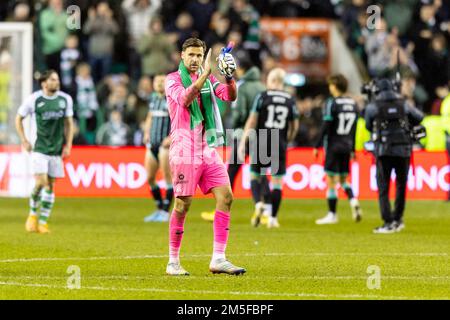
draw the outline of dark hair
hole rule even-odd
[[[182,51],[186,51],[185,50],[190,47],[202,47],[205,54],[206,52],[206,46],[205,42],[197,38],[190,38],[186,40],[185,40],[182,46]]]
[[[249,58],[245,57],[239,60],[238,61],[238,66],[242,69],[246,71],[247,71],[255,65],[253,63]]]
[[[38,81],[41,86],[42,84],[42,83],[48,80],[52,74],[56,73],[57,74],[56,70],[52,69],[50,69],[45,71],[39,76]]]
[[[347,91],[348,85],[348,80],[341,74],[335,74],[337,75],[332,75],[327,78],[327,81],[329,85],[335,85],[335,86],[341,93],[345,93]]]

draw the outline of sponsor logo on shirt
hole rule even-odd
[[[49,111],[42,113],[42,120],[53,120],[62,118],[64,115],[64,111],[60,110],[62,111]]]

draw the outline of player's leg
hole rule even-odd
[[[353,191],[350,184],[347,181],[347,179],[348,175],[344,173],[339,176],[339,182],[341,186],[345,192],[350,202],[350,204],[352,212],[352,216],[354,221],[357,222],[361,221],[362,217],[362,211],[358,200],[354,195]]]
[[[228,241],[230,224],[230,217],[231,205],[233,201],[233,195],[230,185],[223,185],[212,188],[210,192],[214,195],[216,202],[216,210],[214,220],[214,235],[213,254],[210,265],[210,271],[214,273],[224,273],[237,275],[245,273],[245,269],[234,265],[226,259],[225,252]]]
[[[230,156],[228,160],[228,166],[227,170],[229,177],[232,190],[234,189],[234,185],[236,177],[242,165],[241,160],[239,160],[238,155],[238,148],[239,142],[237,139],[233,139],[233,143]]]
[[[44,187],[47,183],[47,179],[49,164],[49,158],[43,154],[34,152],[31,154],[32,166],[32,171],[35,176],[35,186],[30,197],[30,210],[29,215],[26,221],[25,227],[26,231],[31,232],[37,232],[38,220],[38,211],[40,204],[41,198],[41,194]]]
[[[378,227],[373,230],[374,233],[391,233],[395,232],[395,228],[392,227],[393,218],[389,198],[390,180],[392,169],[393,169],[391,157],[386,157],[382,156],[376,158],[376,175],[378,190],[379,204],[382,218],[384,222],[383,226]]]
[[[261,221],[263,215],[264,209],[264,204],[261,197],[262,186],[262,177],[260,173],[260,169],[258,165],[252,164],[250,168],[250,184],[252,196],[253,200],[255,204],[255,210],[253,215],[251,219],[251,223],[254,227],[258,227]]]
[[[181,265],[179,256],[184,230],[184,224],[186,215],[190,207],[192,200],[192,196],[180,196],[175,198],[174,206],[169,222],[169,262],[166,269],[166,273],[170,275],[190,275]]]
[[[273,208],[272,207],[272,192],[271,192],[269,180],[268,180],[266,175],[262,175],[264,176],[261,176],[261,192],[264,205],[263,215],[261,219],[261,224],[267,224],[269,220],[269,217],[271,217]]]
[[[41,199],[41,209],[38,226],[38,232],[45,234],[50,232],[48,226],[48,222],[55,202],[54,187],[55,178],[51,177],[52,176],[47,176],[46,183],[42,192]]]
[[[280,206],[282,199],[282,197],[283,175],[277,175],[272,177],[272,183],[273,189],[271,194],[272,208],[272,214],[269,220],[267,227],[270,228],[277,228],[279,227],[278,218],[277,219]]]
[[[148,222],[153,221],[158,221],[160,214],[160,210],[164,209],[163,208],[163,203],[161,193],[159,187],[156,182],[156,175],[159,165],[156,157],[153,152],[153,147],[147,150],[145,157],[144,164],[147,174],[147,181],[150,187],[150,191],[157,206],[157,210],[153,213],[145,217],[144,221]]]
[[[338,176],[327,174],[326,181],[327,179],[327,191],[326,195],[328,206],[328,211],[327,215],[323,218],[316,220],[316,224],[322,225],[323,224],[334,224],[338,222],[336,211],[337,205],[337,197],[336,184],[338,180]]]
[[[46,156],[48,159],[48,171],[47,182],[42,193],[41,198],[41,210],[39,219],[38,230],[39,233],[49,233],[48,222],[51,213],[55,202],[54,185],[56,178],[64,178],[64,167],[62,159],[60,156]]]
[[[395,161],[394,167],[396,175],[396,192],[394,214],[394,225],[397,232],[403,230],[405,227],[403,220],[403,215],[405,208],[405,203],[406,191],[408,175],[410,160],[410,158],[396,158]]]
[[[338,182],[339,168],[339,164],[336,153],[330,152],[326,152],[325,164],[324,168],[326,173],[327,186],[327,190],[326,195],[328,207],[328,211],[327,215],[323,218],[316,220],[316,224],[333,224],[338,222],[337,215],[336,216],[337,198],[336,183]]]
[[[230,222],[230,217],[231,205],[233,201],[233,197],[228,174],[226,168],[216,150],[208,150],[210,157],[204,160],[201,170],[198,185],[204,194],[211,192],[216,200],[216,210],[213,225],[214,234],[213,253],[209,268],[211,272],[215,273],[240,274],[244,273],[246,269],[235,266],[225,258],[225,251],[228,241]]]
[[[172,180],[169,163],[169,149],[167,148],[161,147],[160,149],[159,156],[159,160],[166,184],[166,196],[164,200],[163,201],[163,209],[165,212],[169,212],[170,207],[172,203],[173,197],[173,191]]]
[[[47,174],[39,174],[35,176],[35,186],[32,191],[30,198],[30,211],[25,226],[26,231],[31,232],[37,232],[39,213],[38,211],[41,203],[41,193],[44,187],[47,183]]]

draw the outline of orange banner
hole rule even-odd
[[[75,147],[70,158],[65,161],[65,178],[58,180],[56,184],[56,192],[58,196],[77,197],[149,197],[146,172],[143,165],[145,149],[132,147],[122,148],[92,147]],[[414,155],[409,174],[407,195],[409,199],[446,199],[450,186],[450,166],[445,152],[433,152],[417,151]],[[293,148],[288,151],[288,162],[283,193],[285,198],[323,198],[326,190],[325,175],[323,169],[323,153],[316,160],[313,156],[312,150],[307,148]],[[0,194],[10,196],[28,196],[33,184],[33,179],[29,166],[29,155],[20,151],[18,147],[0,147]],[[376,173],[373,155],[359,152],[356,161],[351,163],[351,175],[349,179],[356,195],[363,199],[377,199]],[[236,198],[250,197],[249,165],[243,165],[242,170],[238,175],[235,184],[234,193]],[[157,180],[162,189],[166,188],[160,172],[157,176]],[[223,157],[227,158],[227,148],[219,150]],[[392,196],[395,188],[391,188]],[[198,189],[197,195],[202,196]]]
[[[309,77],[324,78],[330,73],[330,34],[331,24],[329,20],[325,19],[284,18],[283,18],[262,18],[261,22],[262,36],[266,44],[273,49],[273,53],[284,68],[290,73],[300,73]]]

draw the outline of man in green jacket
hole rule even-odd
[[[47,8],[42,11],[39,17],[39,27],[42,40],[42,52],[45,57],[45,61],[48,69],[55,69],[59,74],[60,68],[60,53],[65,44],[65,40],[68,34],[68,30],[66,24],[68,17],[63,7],[63,0],[50,0]]]

